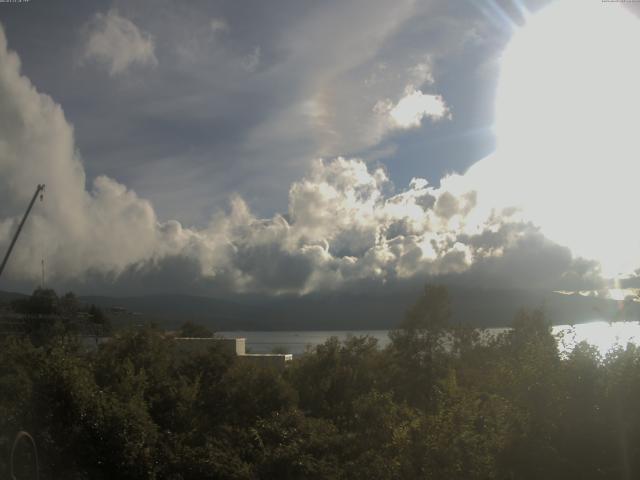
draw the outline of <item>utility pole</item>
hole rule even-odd
[[[45,188],[45,184],[38,184],[33,197],[25,213],[11,242],[2,262],[0,266],[0,276],[1,276],[7,262],[15,244],[20,234],[24,224],[35,202],[36,198],[40,195],[40,200],[43,201],[43,193]]]

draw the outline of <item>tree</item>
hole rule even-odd
[[[31,316],[38,315],[54,315],[60,313],[60,303],[57,295],[55,291],[51,289],[45,289],[37,288],[30,297],[18,299],[12,302],[12,307],[15,312]]]
[[[386,377],[394,383],[395,389],[402,399],[417,407],[434,406],[438,379],[446,376],[447,364],[444,353],[448,323],[451,315],[450,301],[447,287],[426,285],[423,294],[408,311],[398,330],[390,331],[391,344],[389,348],[392,360]]]
[[[213,337],[213,333],[206,327],[200,324],[195,323],[191,321],[187,321],[183,323],[178,332],[178,337],[195,338],[209,338]]]
[[[256,423],[255,432],[257,447],[252,461],[256,466],[257,478],[264,478],[288,480],[301,479],[324,479],[341,478],[339,461],[340,447],[340,435],[332,423],[323,419],[309,418],[295,408],[284,412],[276,412]]]
[[[514,408],[512,418],[518,432],[502,457],[502,468],[513,472],[516,478],[530,479],[543,477],[550,478],[549,471],[557,472],[561,468],[562,460],[558,454],[559,421],[562,414],[561,407],[561,398],[566,395],[561,380],[561,363],[556,340],[551,331],[551,324],[541,310],[522,310],[517,314],[513,324],[513,328],[497,339],[493,347],[496,359],[492,369],[495,373],[491,379],[495,384],[489,388],[510,401]]]
[[[90,330],[96,337],[108,335],[112,333],[112,327],[110,319],[108,318],[100,308],[92,304],[89,308],[88,312],[90,325],[89,326]]]
[[[301,408],[313,415],[333,419],[350,417],[354,399],[375,387],[381,364],[381,354],[377,348],[377,340],[371,336],[349,337],[345,342],[340,342],[337,337],[332,337],[323,344],[316,347],[315,352],[310,353],[297,360],[288,375],[299,393]]]
[[[408,311],[400,327],[407,331],[430,332],[433,334],[441,333],[448,325],[451,315],[451,308],[448,290],[444,285],[430,285],[426,284],[422,295],[412,307]]]
[[[59,299],[59,310],[62,315],[71,316],[75,316],[78,312],[80,308],[80,303],[76,295],[72,292],[68,292]]]
[[[23,319],[24,331],[29,337],[34,344],[43,345],[48,343],[55,337],[68,333],[70,325],[60,323],[60,315],[61,311],[59,298],[54,290],[37,288],[30,297],[26,298],[18,299],[12,302],[12,308],[15,312],[23,315]]]

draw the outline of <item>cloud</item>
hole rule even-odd
[[[422,61],[416,64],[409,67],[408,72],[412,81],[412,85],[420,85],[425,84],[433,85],[435,82],[432,65],[431,59],[428,57]]]
[[[26,206],[37,183],[46,183],[46,201],[36,206],[10,262],[10,272],[33,276],[34,259],[46,257],[50,275],[66,277],[80,275],[93,268],[108,272],[118,273],[128,265],[154,253],[159,238],[164,234],[158,227],[154,211],[149,203],[112,179],[100,175],[93,181],[90,191],[85,190],[86,177],[83,165],[75,146],[74,133],[61,108],[49,96],[38,93],[29,80],[20,74],[20,63],[15,53],[7,51],[4,33],[0,31],[0,95],[3,107],[0,111],[0,122],[3,126],[0,136],[0,217],[4,232],[14,231],[19,217]]]
[[[226,275],[238,281],[234,288],[244,291],[258,291],[274,293],[308,293],[313,291],[353,288],[360,284],[396,282],[416,277],[453,278],[479,285],[489,284],[535,288],[566,288],[570,285],[586,288],[601,285],[597,263],[573,258],[569,249],[548,241],[536,227],[511,216],[509,212],[492,212],[487,216],[475,216],[479,196],[473,189],[464,189],[464,177],[446,177],[439,188],[431,187],[424,179],[414,179],[406,190],[390,193],[393,188],[383,168],[369,169],[362,160],[338,158],[331,161],[316,160],[307,176],[290,186],[288,214],[265,219],[255,218],[241,199],[235,198],[230,212],[215,219],[216,234],[227,241],[232,251],[221,266]]]
[[[424,118],[428,118],[433,121],[437,121],[443,119],[451,119],[452,116],[442,96],[438,95],[425,94],[410,84],[405,90],[404,95],[395,105],[389,100],[379,101],[374,108],[375,112],[389,118],[393,127],[403,129],[417,128],[420,127]]]
[[[319,4],[280,0],[276,9],[258,0],[242,5],[237,2],[170,2],[114,0],[108,7],[89,0],[81,9],[65,9],[51,2],[39,2],[38,15],[6,17],[7,33],[39,90],[53,94],[74,124],[76,140],[90,178],[102,173],[118,179],[143,197],[151,199],[160,219],[179,218],[183,223],[203,225],[213,209],[220,207],[231,192],[241,193],[262,216],[287,207],[284,202],[287,185],[304,174],[312,158],[346,156],[389,161],[390,174],[406,183],[410,171],[436,182],[445,171],[462,171],[491,146],[491,132],[477,133],[477,128],[492,122],[493,71],[480,77],[477,62],[496,52],[459,46],[469,27],[479,21],[480,11],[449,2],[402,0],[391,3],[380,0],[352,0]],[[68,69],[81,57],[90,28],[77,35],[98,10],[104,15],[112,8],[154,39],[157,67],[152,69],[133,64],[114,81],[108,74],[108,64],[84,59],[85,68]],[[422,120],[422,128],[397,131],[389,117],[371,114],[376,101],[389,98],[395,106],[409,83],[425,94],[440,94],[456,116],[455,122]],[[241,60],[259,45],[261,51],[258,75],[246,73]],[[212,31],[211,19],[223,19],[229,27],[228,32]],[[480,31],[485,43],[496,43],[495,30]],[[39,48],[45,38],[56,51]],[[56,22],[47,21],[65,10]],[[249,102],[252,108],[237,108]]]
[[[569,248],[557,244],[547,239],[539,229],[530,223],[522,222],[501,222],[492,229],[486,229],[478,234],[468,236],[462,235],[459,240],[470,247],[475,261],[463,275],[458,275],[456,279],[457,283],[475,285],[482,284],[500,288],[514,288],[548,290],[549,288],[572,290],[592,290],[603,287],[603,283],[598,262],[574,257]]]
[[[246,71],[251,73],[255,72],[258,67],[260,63],[261,55],[261,50],[260,46],[256,46],[251,53],[243,57],[241,62],[242,66]]]
[[[105,14],[97,13],[87,25],[87,36],[83,54],[84,58],[96,61],[106,66],[111,76],[120,75],[134,65],[145,66],[156,66],[158,61],[155,55],[154,40],[150,35],[142,31],[130,20],[119,15],[118,10],[112,9]],[[218,24],[218,29],[222,27]]]
[[[518,219],[512,211],[495,211],[482,204],[483,197],[464,176],[446,176],[436,188],[421,178],[414,178],[406,189],[396,190],[383,167],[372,168],[360,159],[315,160],[307,174],[290,185],[287,212],[260,219],[240,196],[232,197],[228,211],[215,213],[203,228],[186,228],[176,220],[160,222],[151,203],[112,178],[98,175],[88,187],[84,166],[75,145],[74,133],[61,108],[47,95],[39,93],[21,71],[17,54],[8,51],[4,34],[0,33],[0,156],[0,243],[7,244],[38,182],[48,185],[44,202],[35,206],[7,268],[7,277],[18,282],[38,279],[41,258],[45,257],[49,277],[57,282],[81,282],[101,278],[117,283],[120,278],[146,278],[160,290],[174,289],[171,284],[177,277],[195,289],[197,285],[235,292],[290,293],[298,294],[396,282],[414,278],[469,275],[477,284],[517,276],[524,285],[563,288],[598,281],[597,266],[572,257],[568,249],[548,242],[536,228]]]
[[[210,22],[210,28],[213,33],[224,33],[229,31],[230,29],[228,23],[222,18],[213,18]]]

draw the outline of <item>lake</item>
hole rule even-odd
[[[381,348],[389,344],[388,330],[358,330],[356,331],[237,331],[216,332],[222,336],[228,338],[246,338],[246,345],[249,353],[270,353],[276,348],[295,355],[300,355],[308,349],[324,343],[328,338],[335,336],[342,340],[346,339],[349,335],[356,336],[369,335],[377,339]],[[559,345],[561,352],[569,352],[575,344],[585,341],[597,347],[603,355],[617,344],[625,346],[628,342],[640,343],[640,322],[592,322],[591,323],[579,324],[572,327],[567,325],[553,327],[553,334],[563,334],[559,339]],[[505,331],[504,328],[486,329],[495,334]]]

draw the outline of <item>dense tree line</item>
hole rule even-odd
[[[449,303],[446,288],[429,286],[396,331],[391,333],[391,344],[382,350],[371,337],[354,337],[342,342],[334,338],[299,358],[283,373],[250,365],[215,348],[200,354],[178,354],[172,339],[153,327],[120,333],[93,353],[82,349],[72,335],[51,335],[46,342],[13,336],[0,341],[0,478],[8,478],[8,454],[17,430],[28,430],[38,443],[42,478],[63,479],[436,479],[592,479],[637,478],[640,471],[640,349],[632,345],[616,348],[602,358],[594,347],[581,343],[569,354],[561,355],[549,324],[538,310],[519,314],[511,330],[485,339],[480,331],[448,325]],[[24,475],[29,468],[28,449],[23,448],[18,459]]]
[[[22,325],[20,330],[28,336],[32,343],[36,345],[48,343],[51,338],[68,335],[82,335],[105,336],[112,332],[112,326],[110,320],[99,307],[92,304],[83,304],[71,291],[59,297],[53,289],[37,288],[30,297],[16,299],[10,303],[8,310],[22,316]]]

